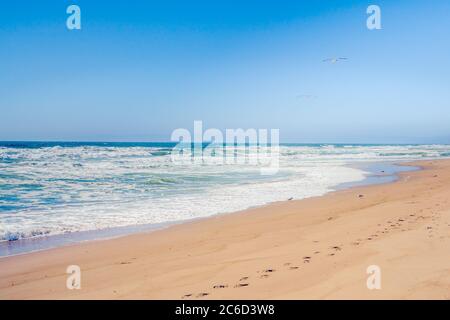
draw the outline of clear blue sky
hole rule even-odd
[[[450,142],[450,0],[348,1],[235,1],[227,0],[191,1],[187,0],[165,1],[82,1],[18,0],[2,2],[0,9],[0,140],[169,141],[172,130],[180,127],[191,128],[194,120],[203,120],[206,127],[224,128],[279,128],[282,142],[340,142],[395,143]],[[366,7],[371,4],[380,5],[382,12],[382,30],[371,31],[366,28]],[[82,13],[82,30],[69,31],[66,27],[66,7],[71,4],[80,5]],[[334,64],[325,63],[321,60],[335,56],[348,57],[347,61]]]

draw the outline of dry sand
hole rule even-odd
[[[0,299],[131,299],[241,299],[245,298],[262,299],[450,299],[450,160],[415,162],[425,170],[403,173],[398,182],[334,192],[322,197],[282,202],[237,213],[213,217],[172,227],[156,232],[133,235],[111,240],[95,241],[17,256],[0,258]],[[66,285],[66,269],[68,265],[80,265],[82,272],[80,290],[67,290]],[[368,265],[378,265],[381,269],[381,290],[368,290],[366,284]]]

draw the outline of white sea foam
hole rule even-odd
[[[281,146],[280,170],[277,175],[265,177],[261,176],[257,167],[245,165],[204,165],[200,164],[176,165],[171,162],[167,148],[141,147],[84,146],[68,147],[18,148],[0,147],[0,239],[7,240],[52,234],[99,229],[114,227],[177,221],[235,211],[293,197],[297,199],[322,195],[333,190],[334,185],[363,180],[366,174],[361,170],[348,167],[349,163],[373,161],[391,161],[435,158],[449,155],[450,147],[445,145],[399,146],[339,146],[330,145],[326,146]]]

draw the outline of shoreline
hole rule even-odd
[[[216,216],[239,213],[248,210],[264,207],[278,202],[291,201],[287,199],[278,201],[270,202],[256,206],[248,207],[241,210],[214,214],[204,217],[199,217],[185,220],[169,221],[160,223],[125,226],[94,230],[78,231],[65,234],[58,234],[21,239],[13,241],[0,241],[0,259],[20,255],[43,251],[57,248],[75,245],[91,241],[102,241],[126,237],[135,234],[143,234],[166,229],[174,226],[203,220]],[[366,172],[363,180],[337,184],[331,187],[332,190],[320,196],[324,196],[330,193],[353,188],[381,184],[392,183],[396,181],[400,178],[399,173],[406,171],[422,170],[421,168],[407,165],[411,161],[405,160],[401,162],[397,161],[378,161],[358,163],[349,163],[344,166],[356,169]],[[294,200],[301,200],[311,198],[308,197]],[[382,168],[383,174],[379,175]]]
[[[84,242],[73,245],[0,258],[0,299],[40,298],[91,299],[105,298],[110,299],[179,299],[184,298],[239,299],[243,298],[264,299],[356,298],[369,299],[393,298],[450,299],[450,261],[447,250],[449,244],[450,206],[446,200],[450,192],[450,160],[427,160],[406,165],[422,166],[422,170],[403,172],[395,182],[371,185],[335,191],[322,196],[290,201],[282,201],[233,213],[217,215],[172,226],[166,229],[123,236],[114,239]],[[382,290],[368,290],[365,286],[366,276],[365,269],[370,261],[379,263],[383,271],[383,279],[388,279]],[[67,265],[79,264],[83,271],[82,290],[69,290],[65,288]]]

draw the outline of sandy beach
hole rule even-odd
[[[410,163],[424,168],[419,171],[401,173],[399,180],[393,183],[354,188],[330,193],[321,197],[281,202],[241,212],[212,217],[171,227],[161,231],[137,234],[109,240],[94,241],[0,259],[0,299],[450,299],[450,159]],[[81,290],[66,289],[66,267],[77,264],[81,269]],[[381,290],[369,290],[366,285],[367,276],[366,270],[369,265],[378,265],[381,271]]]

